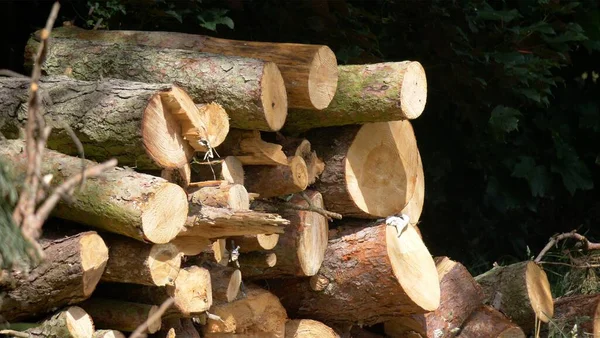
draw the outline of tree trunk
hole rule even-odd
[[[14,321],[26,318],[32,318],[47,313],[63,306],[80,302],[90,297],[103,273],[108,259],[108,249],[102,239],[96,232],[89,231],[68,237],[49,241],[43,240],[41,244],[43,249],[45,260],[27,273],[14,271],[0,276],[0,320],[5,321]]]
[[[285,336],[291,338],[317,337],[326,338],[339,338],[339,335],[331,328],[321,322],[309,319],[298,319],[294,320],[287,320],[286,325]]]
[[[241,264],[242,272],[245,278],[274,278],[296,276],[302,277],[315,275],[319,270],[323,261],[327,247],[328,233],[328,220],[323,216],[313,211],[286,209],[284,205],[280,212],[284,218],[289,220],[290,224],[285,226],[285,231],[279,238],[279,244],[273,248],[272,252],[276,254],[277,260],[275,266],[265,269],[247,264]],[[315,191],[307,191],[306,195],[315,207],[323,208],[323,200],[321,194]],[[300,196],[295,195],[289,203],[302,207],[308,207],[308,203]]]
[[[249,130],[232,129],[228,135],[227,139],[217,148],[218,152],[221,156],[227,156],[231,155],[236,157],[243,165],[288,165],[288,161],[287,157],[283,151],[281,145],[273,143],[266,142],[262,140],[260,132],[257,130],[247,131]]]
[[[109,259],[106,268],[102,277],[102,281],[109,282],[129,283],[145,285],[152,285],[161,286],[173,284],[179,272],[181,263],[181,255],[176,245],[170,243],[164,244],[147,244],[125,237],[114,235],[112,236],[107,234],[102,236],[109,248]]]
[[[279,141],[282,145],[284,153],[288,156],[301,156],[304,160],[307,166],[308,180],[308,185],[314,184],[317,178],[321,175],[325,168],[325,165],[321,159],[317,157],[316,151],[312,151],[310,142],[305,139],[289,137],[286,137]]]
[[[247,191],[259,194],[261,198],[267,198],[286,195],[298,192],[305,190],[308,185],[308,173],[306,164],[301,156],[288,157],[288,164],[275,166],[248,166],[245,170],[245,180]]]
[[[196,204],[218,208],[229,208],[232,210],[249,210],[250,206],[250,203],[247,190],[243,185],[224,183],[218,186],[196,187],[191,186],[187,191],[188,193],[188,198],[191,202]]]
[[[408,317],[396,318],[385,323],[385,333],[391,337],[403,337],[411,331],[415,332],[429,338],[448,338],[453,337],[468,317],[483,304],[483,293],[481,288],[463,265],[444,257],[437,257],[435,261],[440,282],[440,305],[435,311]]]
[[[227,56],[175,49],[162,49],[137,45],[114,44],[90,41],[59,38],[54,37],[42,70],[51,75],[65,74],[81,80],[94,81],[104,77],[110,77],[150,83],[178,83],[187,91],[194,101],[199,103],[218,102],[229,113],[231,126],[237,128],[276,131],[282,127],[286,119],[288,103],[284,81],[276,64],[262,60]],[[26,68],[30,66],[39,45],[35,38],[30,38],[25,49]]]
[[[361,228],[353,227],[342,229],[336,234],[331,234],[324,260],[318,273],[310,279],[310,283],[306,280],[282,280],[277,283],[270,281],[271,291],[278,295],[292,317],[308,317],[328,323],[359,323],[367,325],[383,322],[399,316],[428,312],[436,309],[440,302],[440,286],[437,273],[433,259],[419,236],[413,228],[407,227],[399,237],[395,228],[381,222]]]
[[[92,336],[92,338],[127,338],[124,334],[119,331],[115,330],[96,330]]]
[[[113,329],[126,332],[133,332],[139,326],[145,322],[158,310],[158,306],[103,298],[92,298],[79,305],[92,317],[96,328],[103,329]],[[157,332],[161,327],[161,322],[159,318],[158,320],[149,323],[147,332],[151,334]]]
[[[211,308],[211,313],[220,317],[223,321],[212,319],[208,319],[204,329],[204,333],[251,333],[255,334],[277,332],[283,328],[287,319],[287,315],[285,310],[275,295],[261,288],[252,285],[248,285],[245,291],[245,296],[232,302],[228,303],[217,304]]]
[[[224,180],[231,184],[239,184],[244,185],[244,171],[241,161],[234,156],[228,156],[223,159],[208,162],[197,162],[192,164],[192,180],[195,181]]]
[[[325,165],[325,170],[315,185],[316,189],[322,193],[327,210],[339,213],[345,216],[363,218],[378,218],[390,216],[399,213],[406,207],[414,193],[418,172],[418,148],[413,130],[409,121],[395,121],[337,128],[319,129],[307,134],[312,146],[323,158]]]
[[[223,134],[229,131],[223,126],[213,126],[215,118],[211,116],[211,111],[199,111],[194,105],[190,97],[181,89],[170,84],[151,84],[113,79],[108,79],[97,81],[83,81],[71,79],[65,76],[52,76],[41,79],[41,96],[47,98],[41,101],[41,108],[47,123],[53,130],[48,140],[48,147],[66,154],[76,156],[78,152],[75,142],[71,138],[67,128],[71,128],[84,147],[86,158],[98,161],[104,161],[112,157],[117,158],[120,165],[141,168],[178,168],[191,160],[194,150],[206,152],[207,148],[200,145],[196,140],[208,140],[214,147],[223,142]],[[16,139],[26,120],[30,80],[23,78],[0,78],[0,131],[7,137]],[[216,127],[221,128],[216,135]]]
[[[467,319],[456,338],[479,338],[483,337],[490,338],[527,338],[523,331],[519,326],[512,322],[499,311],[490,306],[482,306],[477,310]]]
[[[270,250],[276,247],[279,241],[280,234],[271,234],[267,235],[263,234],[258,234],[256,235],[250,235],[230,237],[229,239],[232,243],[231,247],[240,247],[239,251],[243,253],[246,252]]]
[[[290,108],[323,109],[329,105],[336,92],[338,81],[337,59],[334,54],[328,46],[290,43],[280,43],[228,40],[205,36],[180,33],[163,32],[116,31],[84,30],[74,27],[64,27],[53,30],[53,36],[60,37],[96,40],[115,43],[139,44],[163,48],[186,49],[203,52],[262,59],[276,63],[281,70],[281,74],[285,82]]]
[[[427,84],[425,71],[419,62],[405,61],[360,65],[351,65],[339,66],[339,83],[333,100],[327,108],[321,111],[313,110],[301,110],[293,109],[289,111],[285,127],[286,131],[299,132],[318,127],[323,127],[414,119],[420,116],[424,109],[427,98]]]
[[[536,318],[546,323],[553,317],[553,300],[548,279],[544,270],[532,261],[526,261],[506,266],[499,266],[474,278],[482,287],[485,297],[485,303],[492,306],[500,311],[527,332],[534,328]]]
[[[242,281],[242,275],[241,271],[235,268],[222,266],[216,263],[205,263],[203,266],[207,268],[210,272],[212,290],[213,304],[218,304],[232,302],[238,297]]]
[[[73,338],[92,337],[94,330],[94,323],[91,317],[81,308],[77,306],[72,306],[53,315],[49,318],[45,320],[37,327],[24,331],[32,338]]]
[[[550,328],[550,332],[558,336],[558,332],[572,332],[576,323],[577,327],[576,333],[582,337],[600,337],[600,294],[592,295],[579,295],[563,297],[556,299],[554,305],[554,316],[552,320],[554,324]]]
[[[54,216],[144,241],[160,244],[170,242],[184,226],[188,210],[188,203],[186,195],[182,188],[163,179],[120,168],[114,168],[97,177],[88,177],[81,189],[76,189],[71,204],[61,200],[52,212]],[[69,178],[80,173],[82,162],[89,168],[94,162],[73,157],[53,151],[47,150],[44,154],[41,171],[42,175],[53,174],[52,185],[55,186]],[[13,175],[15,182],[23,182],[28,164],[25,152],[25,142],[18,140],[0,142],[0,157]]]

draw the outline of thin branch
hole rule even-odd
[[[548,251],[560,241],[566,239],[575,239],[579,241],[584,245],[584,249],[589,250],[600,250],[600,243],[590,242],[586,237],[575,232],[575,230],[568,233],[558,234],[550,238],[549,242],[546,245],[540,252],[534,261],[539,264],[544,256],[548,253]]]
[[[328,218],[328,220],[336,219],[340,220],[343,218],[341,214],[329,211],[319,207],[315,206],[310,199],[306,194],[305,191],[301,191],[303,192],[300,192],[300,196],[306,201],[308,205],[308,209],[303,209],[306,210],[316,212]],[[297,209],[300,210],[304,210],[302,209]],[[300,206],[295,206],[298,207]]]
[[[174,302],[174,298],[170,297],[162,303],[158,310],[149,317],[144,323],[137,327],[135,331],[128,338],[140,338],[145,337],[144,333],[152,323],[159,320],[165,312]]]

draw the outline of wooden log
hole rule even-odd
[[[246,297],[241,298],[232,302],[228,303],[217,304],[211,308],[211,313],[220,317],[222,321],[209,318],[203,328],[205,334],[212,333],[235,333],[239,334],[248,333],[258,334],[263,333],[277,332],[283,328],[287,319],[287,315],[285,310],[276,296],[266,290],[250,284],[245,291]]]
[[[98,81],[79,81],[61,75],[42,78],[40,85],[42,96],[46,98],[41,103],[46,122],[53,130],[48,140],[48,147],[66,154],[75,156],[79,153],[66,127],[71,128],[82,144],[87,158],[96,161],[104,161],[113,157],[117,158],[120,165],[146,169],[159,168],[178,168],[191,161],[194,151],[208,150],[197,141],[206,139],[215,147],[223,141],[221,133],[229,131],[227,127],[210,115],[212,111],[199,111],[185,91],[171,84],[152,84],[112,79],[105,79]],[[17,138],[26,121],[30,81],[25,78],[0,78],[0,131],[9,138]],[[221,123],[215,126],[209,123]]]
[[[334,54],[328,46],[290,43],[279,43],[227,40],[206,36],[169,32],[113,31],[85,30],[74,27],[64,27],[53,30],[53,36],[105,41],[113,43],[119,43],[140,44],[164,48],[187,49],[203,52],[235,56],[241,56],[266,60],[276,63],[281,70],[281,74],[285,82],[290,107],[322,110],[328,106],[335,94],[338,83],[338,77],[337,60]]]
[[[184,137],[190,142],[195,145],[195,149],[198,151],[206,151],[206,145],[210,145],[210,147],[215,148],[224,142],[230,130],[229,120],[229,116],[224,108],[218,103],[214,102],[210,103],[205,103],[195,104],[201,116],[206,116],[204,126],[207,130],[208,138],[208,144],[204,143],[203,140],[197,137],[194,129],[188,126],[187,133],[184,132]]]
[[[299,132],[318,127],[323,127],[414,119],[420,116],[424,109],[427,97],[427,84],[425,72],[421,64],[413,61],[405,61],[360,65],[347,65],[338,67],[339,75],[339,82],[337,90],[331,103],[326,109],[319,111],[290,109],[284,130],[290,132]]]
[[[272,62],[256,59],[218,55],[178,49],[162,49],[138,45],[115,44],[55,37],[42,68],[49,75],[66,75],[82,80],[94,81],[104,77],[110,77],[150,83],[180,83],[196,103],[219,102],[229,115],[231,126],[236,128],[275,131],[280,130],[286,120],[288,103],[284,81],[276,64]],[[25,49],[26,68],[30,66],[39,44],[34,36],[28,42]]]
[[[413,315],[409,317],[401,317],[385,322],[384,327],[386,335],[393,337],[403,337],[412,331],[425,337],[436,338],[454,337],[466,319],[483,304],[483,293],[481,288],[463,265],[446,257],[437,257],[435,261],[440,283],[440,306],[434,311],[423,314]]]
[[[310,281],[302,280],[269,281],[270,290],[280,297],[282,303],[292,317],[307,317],[331,324],[340,323],[360,323],[366,325],[384,322],[399,316],[429,312],[434,310],[440,305],[440,286],[434,261],[420,237],[413,228],[407,227],[399,237],[395,228],[381,222],[361,228],[351,227],[340,230],[334,238],[330,237],[324,260],[319,271]]]
[[[169,242],[181,231],[187,217],[188,203],[186,195],[182,188],[157,177],[135,172],[129,169],[113,168],[99,176],[87,178],[81,189],[75,189],[73,200],[69,203],[61,200],[52,212],[54,216],[144,241],[161,244]],[[44,154],[41,171],[42,175],[51,174],[53,178],[51,183],[54,187],[69,178],[80,173],[82,162],[88,167],[95,163],[66,155],[48,149]],[[25,143],[20,140],[7,140],[0,143],[0,157],[12,174],[15,182],[23,182],[27,166],[27,157],[24,151]]]
[[[250,202],[246,188],[242,185],[236,184],[223,183],[218,186],[206,187],[191,187],[187,190],[188,194],[188,198],[191,202],[196,204],[218,208],[229,208],[232,210],[248,210],[250,207]]]
[[[252,252],[241,255],[238,260],[245,278],[248,272],[251,276],[256,277],[259,271],[267,271],[274,267],[278,264],[278,258],[276,254],[272,252]]]
[[[102,236],[109,248],[109,259],[106,268],[102,277],[102,281],[109,282],[129,283],[145,285],[154,285],[159,286],[172,285],[177,277],[181,266],[181,255],[176,245],[170,243],[164,244],[146,244],[126,237],[106,234]]]
[[[456,337],[461,338],[478,338],[482,337],[497,338],[525,338],[526,336],[521,328],[516,324],[512,322],[505,316],[502,313],[490,306],[482,306],[471,315],[466,321]]]
[[[323,216],[313,211],[288,209],[281,211],[282,216],[290,221],[290,224],[285,226],[285,233],[279,236],[279,244],[273,248],[272,253],[276,254],[277,260],[275,266],[267,268],[256,266],[240,261],[244,278],[275,278],[296,276],[300,277],[316,275],[323,261],[327,247],[328,235],[328,220]],[[306,190],[306,194],[313,206],[323,208],[323,199],[319,192]],[[295,195],[289,203],[302,207],[308,207],[308,203],[300,196]]]
[[[186,163],[181,167],[175,169],[167,168],[163,169],[160,173],[160,177],[172,183],[176,184],[180,186],[184,189],[187,189],[191,182],[191,168],[190,164]],[[151,171],[149,172],[147,171],[140,171],[151,174],[155,174]]]
[[[108,259],[108,249],[102,239],[96,232],[88,231],[69,237],[53,240],[45,240],[41,242],[45,258],[41,264],[31,269],[28,274],[22,271],[14,271],[0,275],[0,285],[2,292],[0,307],[0,318],[4,321],[12,321],[39,316],[66,305],[78,303],[90,297],[103,273]]]
[[[234,301],[238,296],[242,281],[242,274],[240,270],[235,268],[222,266],[215,263],[205,263],[203,266],[209,269],[210,273],[212,290],[213,304],[219,304]]]
[[[113,330],[109,329],[110,330],[98,330],[93,333],[92,338],[126,338],[126,336],[121,332],[117,330]]]
[[[91,338],[94,332],[94,323],[92,319],[81,307],[75,306],[71,306],[61,311],[42,321],[40,325],[34,328],[28,329],[22,332],[32,338],[78,338],[89,337]],[[8,336],[15,336],[17,335],[8,334]],[[1,329],[0,334],[4,333]]]
[[[136,328],[144,323],[158,310],[158,306],[124,301],[105,298],[98,298],[94,297],[87,300],[79,305],[92,317],[96,328],[103,329],[113,329],[126,332],[134,332]],[[150,321],[147,332],[151,334],[157,332],[161,327],[160,317],[157,321]]]
[[[363,218],[379,218],[397,214],[404,209],[413,195],[418,174],[418,148],[413,130],[409,121],[394,121],[336,128],[325,128],[312,131],[307,136],[315,150],[322,156],[325,163],[325,170],[315,185],[316,189],[322,193],[327,210],[339,213],[345,216]]]
[[[269,250],[275,248],[279,241],[280,234],[271,234],[267,235],[261,234],[256,235],[250,235],[230,237],[231,247],[240,247],[239,251],[243,253],[246,252]]]
[[[242,164],[238,158],[234,156],[228,156],[224,158],[225,159],[203,162],[197,162],[192,164],[192,181],[223,180],[233,184],[239,184],[244,185],[244,170]]]
[[[288,320],[285,325],[285,336],[291,338],[317,337],[326,338],[339,338],[339,335],[331,328],[321,322],[309,319],[297,319],[293,320]]]
[[[199,254],[212,244],[212,243],[209,239],[201,237],[187,237],[181,236],[177,237],[170,242],[176,246],[179,252],[186,256],[194,256]]]
[[[552,320],[553,324],[549,326],[549,337],[558,336],[562,332],[567,332],[571,333],[575,331],[573,336],[590,337],[600,337],[600,294],[594,294],[592,295],[578,295],[562,297],[555,300],[554,305],[554,315]],[[576,324],[577,330],[574,329]]]
[[[157,332],[157,337],[176,338],[176,337],[183,338],[200,338],[200,334],[196,329],[193,324],[192,319],[188,318],[168,317],[162,319],[161,331]]]
[[[248,166],[245,170],[245,180],[247,191],[259,194],[261,198],[266,198],[287,195],[305,190],[308,185],[308,172],[306,164],[301,156],[293,156],[288,158],[288,164],[275,166]]]
[[[231,129],[226,140],[217,149],[220,155],[225,156],[234,156],[244,165],[287,165],[288,161],[287,157],[283,151],[281,145],[273,143],[266,142],[262,140],[260,132],[257,130],[247,131],[249,130]]]
[[[476,277],[476,281],[481,285],[485,296],[485,303],[491,305],[503,313],[526,332],[533,329],[536,318],[546,323],[553,317],[553,300],[549,282],[543,269],[532,261],[526,261],[506,266],[498,266],[487,272]]]
[[[281,138],[279,141],[282,145],[284,153],[288,156],[301,156],[304,160],[307,166],[308,180],[308,185],[314,184],[317,178],[321,175],[325,168],[324,162],[317,156],[316,151],[312,151],[310,142],[306,139],[289,137]]]
[[[417,177],[416,175],[415,186],[414,191],[408,202],[408,203],[400,213],[409,216],[410,224],[416,227],[416,225],[419,221],[423,209],[425,193],[425,182],[424,171],[422,162],[420,154],[418,154]]]

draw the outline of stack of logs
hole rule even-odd
[[[16,322],[29,321],[28,336],[79,337],[120,337],[147,322],[146,333],[161,337],[377,337],[520,337],[536,328],[536,321],[549,322],[554,310],[546,274],[532,261],[496,268],[474,279],[464,266],[445,257],[431,257],[417,226],[424,200],[423,166],[410,120],[419,117],[425,106],[427,91],[425,72],[420,63],[410,61],[338,67],[334,53],[327,46],[235,41],[178,33],[122,31],[93,31],[67,26],[54,29],[41,83],[42,107],[47,124],[53,128],[43,162],[42,174],[52,174],[52,185],[58,184],[93,162],[117,157],[120,167],[85,181],[72,200],[59,203],[43,230],[44,263],[27,272],[3,271],[0,275],[0,316],[6,328],[24,327]],[[0,132],[7,138],[0,147],[0,159],[21,183],[28,163],[20,137],[27,113],[28,78],[1,78],[0,83]],[[31,63],[39,42],[37,31],[26,45],[26,60]],[[77,135],[89,160],[81,160],[69,134]],[[158,320],[148,320],[169,298],[174,302]],[[389,216],[404,214],[391,223]]]

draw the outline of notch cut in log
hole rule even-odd
[[[104,161],[113,157],[118,158],[119,164],[144,169],[167,168],[178,168],[192,160],[194,150],[205,151],[209,149],[200,145],[196,140],[207,140],[215,147],[223,141],[222,134],[228,130],[223,122],[210,115],[212,111],[199,111],[184,90],[171,84],[152,84],[112,79],[105,79],[97,81],[81,81],[62,76],[50,76],[42,79],[40,84],[41,95],[48,98],[41,102],[41,108],[47,123],[53,130],[48,140],[48,147],[69,155],[78,155],[78,150],[64,126],[70,127],[82,143],[87,158],[97,161]],[[18,138],[19,128],[24,128],[27,115],[27,109],[30,81],[24,78],[0,78],[0,131],[9,138]]]
[[[134,284],[164,286],[173,284],[179,272],[181,264],[181,255],[176,245],[170,243],[162,244],[146,244],[126,237],[106,234],[103,237],[109,248],[109,259],[102,280],[106,282],[132,283]]]
[[[317,178],[321,175],[325,168],[324,162],[317,156],[316,152],[311,150],[311,143],[306,139],[287,137],[279,137],[279,141],[282,145],[284,153],[288,156],[301,156],[304,160],[307,166],[308,180],[308,185],[314,184]]]
[[[554,333],[557,337],[560,332],[572,332],[576,323],[577,327],[576,333],[582,337],[600,337],[600,294],[592,295],[578,295],[562,297],[555,300],[554,305],[554,311],[553,324],[549,329],[550,335],[547,336],[553,337]]]
[[[248,166],[245,170],[245,176],[246,187],[249,192],[259,194],[261,198],[267,198],[287,195],[303,191],[308,187],[308,172],[306,164],[301,156],[288,157],[288,165],[266,166]]]
[[[526,336],[521,328],[516,324],[511,321],[499,311],[490,306],[484,305],[476,310],[465,322],[460,332],[456,337],[459,338],[478,338],[482,337],[499,338],[525,338]]]
[[[94,326],[93,319],[81,307],[75,306],[71,306],[61,311],[42,321],[39,326],[24,331],[24,333],[29,335],[32,338],[62,337],[67,338],[73,338],[92,337],[94,330]],[[9,334],[8,336],[13,336]]]
[[[81,80],[94,81],[106,77],[118,78],[149,83],[179,83],[195,102],[219,102],[231,118],[230,123],[231,127],[255,130],[278,131],[286,121],[288,104],[284,81],[276,64],[265,60],[211,54],[179,49],[162,49],[139,45],[114,44],[82,40],[68,39],[54,37],[52,42],[53,46],[49,51],[42,69],[49,75],[67,75]],[[25,46],[25,59],[26,67],[30,67],[39,43],[33,36]]]
[[[76,189],[71,203],[60,201],[52,212],[54,216],[144,241],[161,244],[168,242],[176,236],[183,227],[188,211],[187,197],[182,188],[161,178],[135,172],[131,169],[113,168],[99,176],[87,178],[82,189]],[[46,150],[44,154],[41,171],[42,175],[51,174],[53,188],[70,177],[80,173],[82,163],[89,167],[96,163],[65,155],[56,151]],[[0,157],[7,167],[15,182],[23,182],[28,163],[25,151],[25,143],[20,140],[7,140],[0,143]]]
[[[329,47],[321,45],[314,45],[291,43],[280,43],[228,40],[205,36],[170,32],[114,31],[86,30],[74,27],[62,27],[53,30],[53,37],[60,37],[99,40],[114,43],[122,43],[148,45],[163,48],[188,49],[202,52],[262,59],[276,63],[281,70],[281,74],[285,82],[290,107],[297,108],[315,109],[319,110],[327,107],[334,96],[338,83],[338,70],[336,57]]]
[[[485,303],[491,305],[500,311],[526,331],[533,329],[536,318],[547,324],[552,317],[554,309],[550,286],[546,273],[534,261],[525,261],[506,266],[498,266],[476,277],[476,281],[481,285],[485,296]]]
[[[405,208],[414,194],[418,173],[418,151],[416,139],[410,121],[403,121],[372,123],[361,126],[351,126],[319,129],[312,131],[307,136],[312,146],[323,159],[325,163],[325,170],[315,185],[316,189],[322,193],[326,209],[349,217],[366,218],[379,218],[397,214]]]
[[[343,228],[330,240],[319,272],[308,280],[289,280],[269,281],[270,290],[280,297],[290,316],[298,318],[309,316],[314,319],[329,323],[359,323],[370,325],[386,321],[396,317],[428,312],[436,309],[440,303],[440,286],[434,261],[420,237],[413,228],[407,227],[399,237],[395,228],[382,223],[373,225]]]
[[[189,200],[194,204],[219,208],[228,208],[232,210],[249,210],[250,206],[250,202],[247,190],[243,185],[237,184],[231,184],[224,182],[217,186],[196,187],[192,185],[187,191]]]
[[[94,321],[96,328],[103,329],[113,329],[126,332],[131,332],[135,331],[137,327],[141,325],[145,322],[158,310],[158,306],[104,298],[95,298],[87,300],[79,305],[90,314]],[[159,317],[157,321],[150,321],[147,332],[151,334],[157,332],[161,327],[161,322]]]
[[[219,180],[224,180],[231,184],[239,184],[244,185],[244,171],[241,161],[234,156],[228,156],[223,159],[211,161],[195,161],[192,165],[192,172],[191,177],[194,182],[200,181]]]
[[[266,142],[262,140],[260,132],[257,130],[247,131],[249,130],[232,129],[224,143],[217,149],[220,155],[225,156],[233,155],[244,165],[287,165],[288,161],[287,157],[283,151],[282,145]]]
[[[276,278],[295,276],[299,277],[314,276],[319,270],[324,259],[328,241],[328,221],[324,216],[313,211],[285,209],[283,205],[280,212],[285,219],[290,220],[290,224],[285,226],[285,233],[279,236],[279,243],[270,251],[277,256],[277,263],[272,267],[267,268],[253,265],[248,262],[240,261],[242,272],[245,278],[255,279]],[[323,208],[323,200],[320,192],[307,190],[306,195],[315,207]],[[300,196],[296,195],[288,203],[302,207],[308,207],[308,203]],[[248,254],[242,254],[241,259]]]
[[[80,302],[90,297],[97,285],[105,269],[108,258],[108,248],[102,239],[96,232],[88,231],[69,237],[52,240],[42,239],[41,243],[46,260],[34,268],[27,275],[22,272],[16,272],[0,274],[0,283],[3,287],[3,293],[0,304],[0,318],[6,321],[12,321],[39,316],[60,307]]]
[[[330,105],[323,111],[290,109],[284,130],[290,132],[299,132],[318,127],[323,127],[414,119],[420,116],[425,107],[427,96],[427,84],[425,72],[421,64],[413,61],[405,61],[360,65],[349,65],[339,66],[339,84],[334,98]]]
[[[423,314],[412,315],[408,317],[402,317],[393,319],[384,323],[385,334],[391,337],[404,337],[412,331],[426,337],[451,338],[458,332],[464,321],[475,311],[480,307],[483,301],[483,293],[480,287],[465,267],[461,264],[451,260],[447,257],[435,257],[436,266],[440,282],[440,306],[434,311]]]

